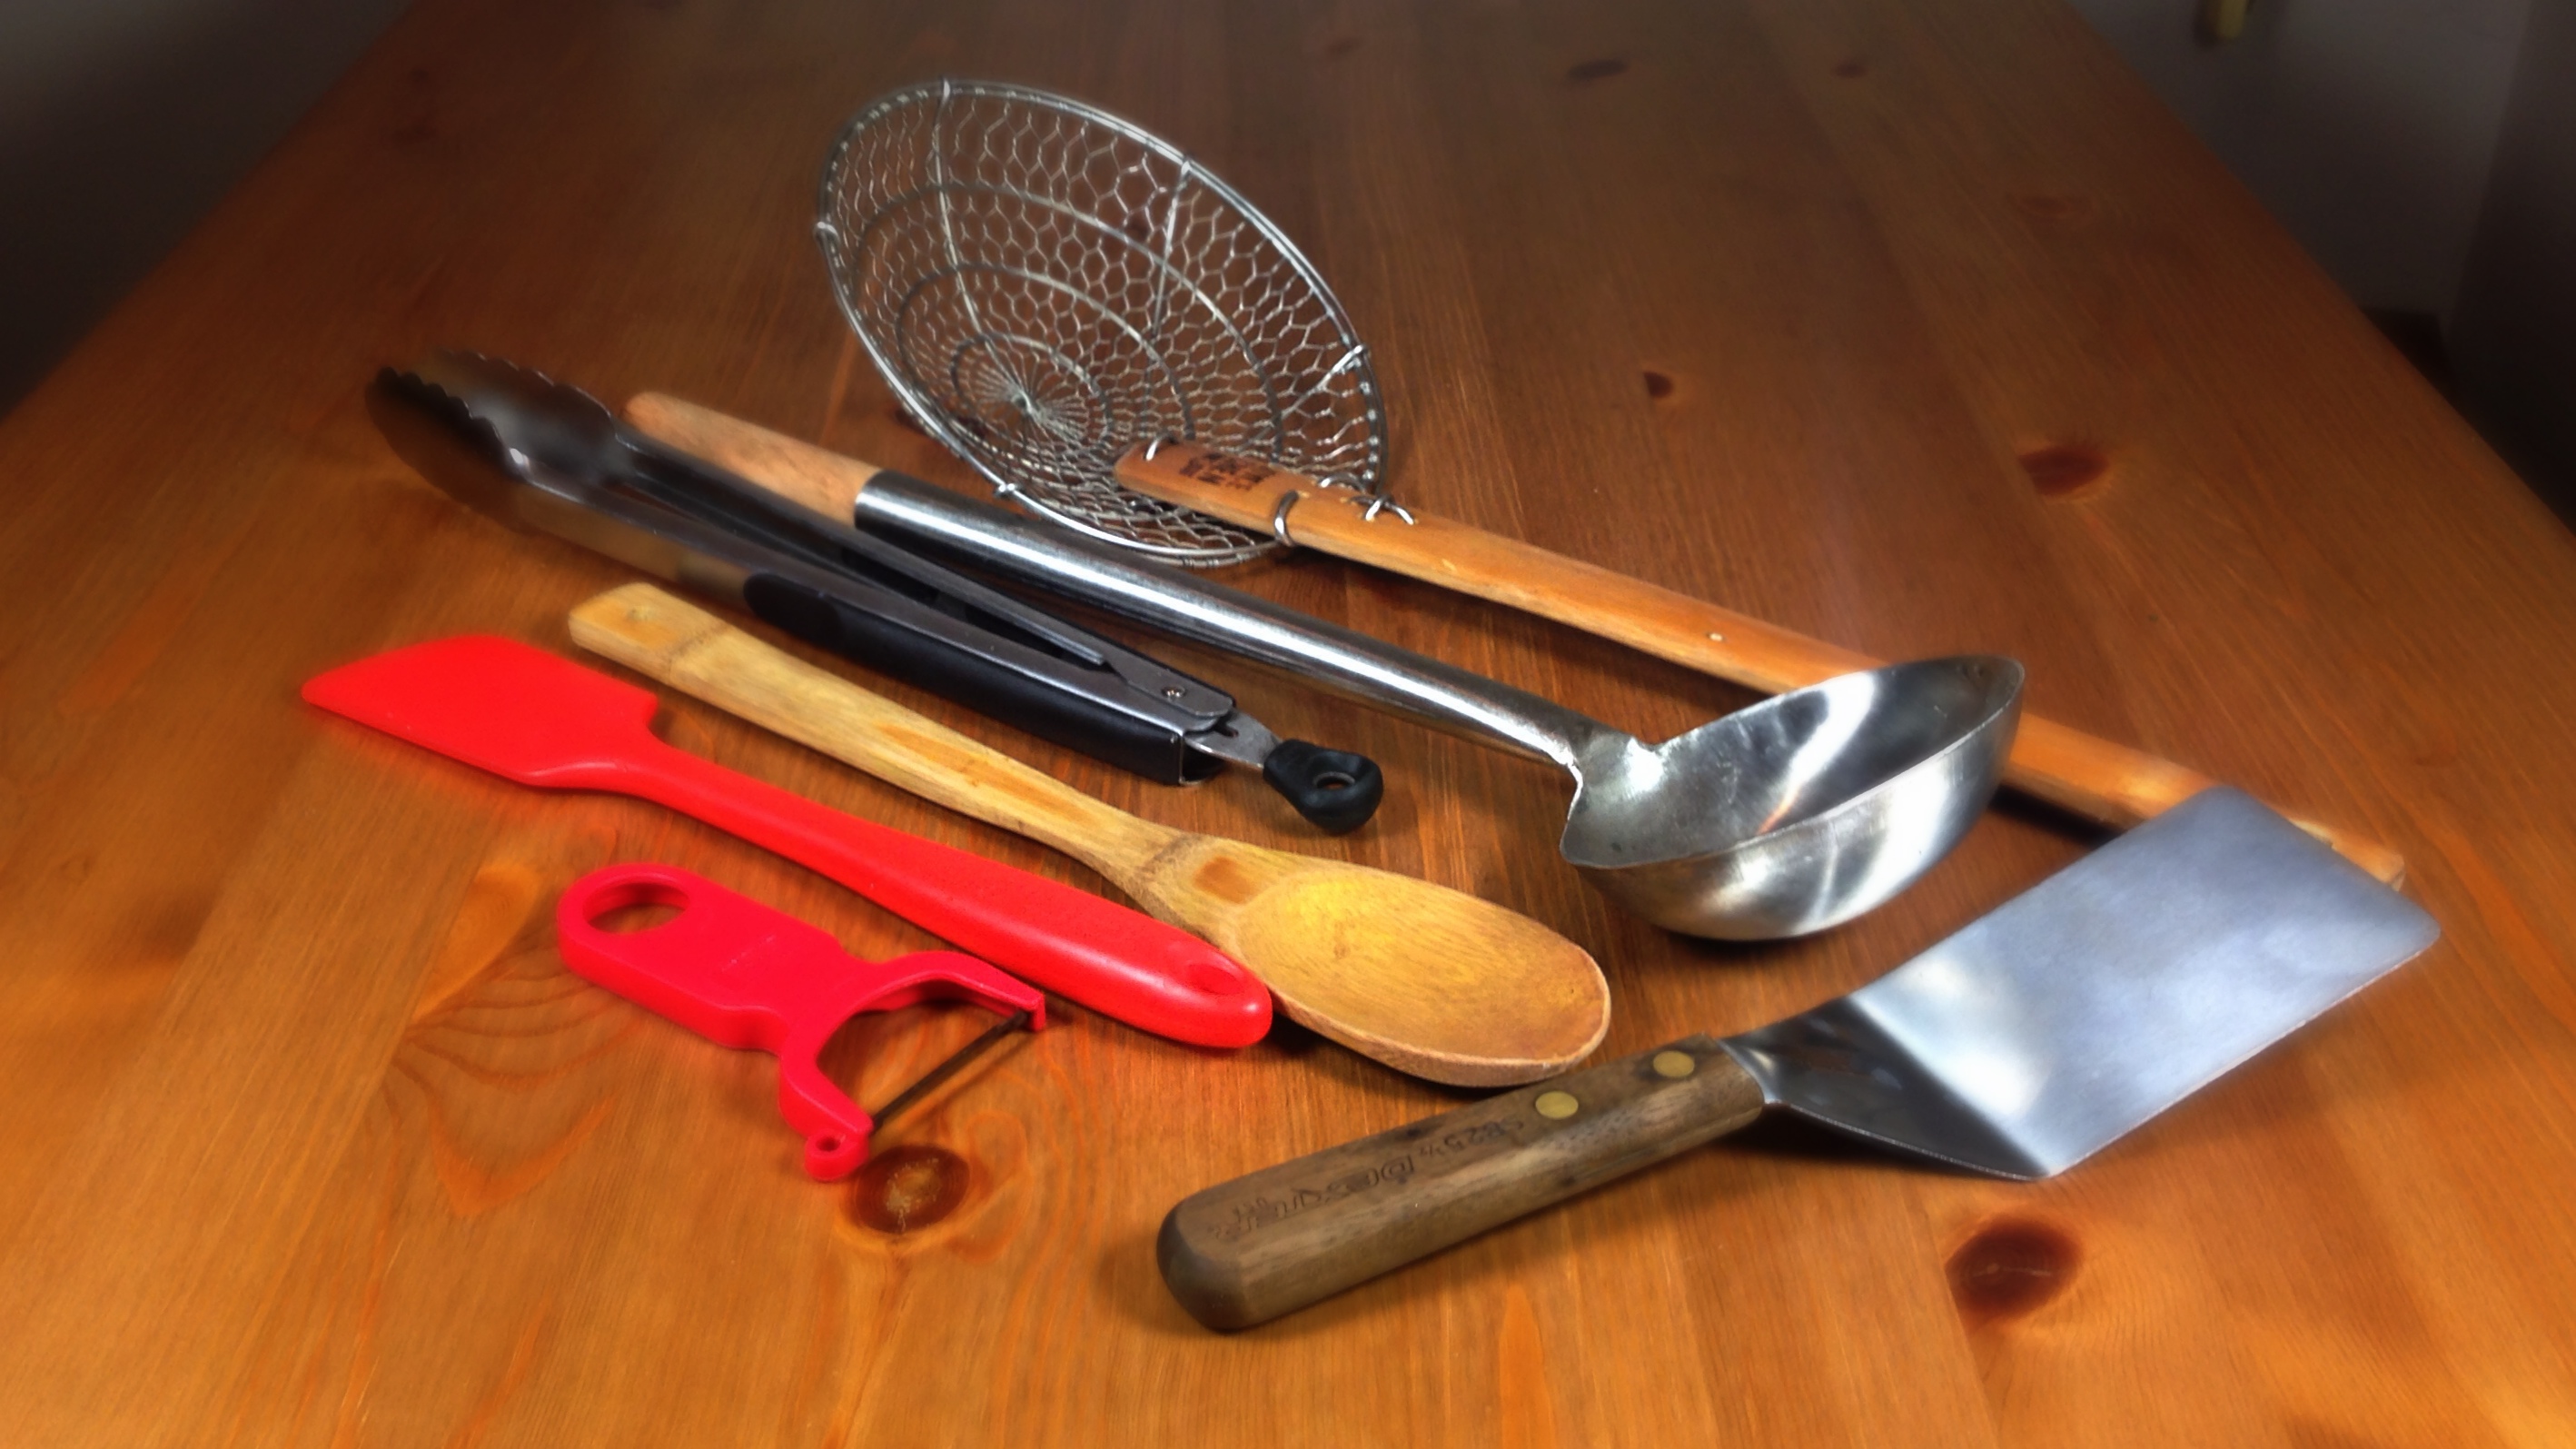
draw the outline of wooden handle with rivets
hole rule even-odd
[[[1762,1090],[1713,1037],[1693,1036],[1638,1055],[1526,1087],[1202,1190],[1177,1204],[1163,1223],[1156,1247],[1164,1279],[1177,1300],[1202,1324],[1227,1331],[1262,1323],[1743,1126],[1763,1110]]]
[[[1183,443],[1131,450],[1118,464],[1119,481],[1139,492],[1266,533],[1277,524],[1294,543],[1541,615],[1766,693],[1781,693],[1879,664],[1875,659],[1652,584],[1454,521],[1416,513],[1409,524],[1388,510],[1366,519],[1349,491],[1327,488],[1299,474]],[[2106,824],[2124,828],[2157,815],[2217,782],[2195,770],[2024,712],[2008,764],[2006,784]],[[2381,880],[2394,884],[2404,877],[2404,857],[2367,837],[2292,816],[2297,823]]]

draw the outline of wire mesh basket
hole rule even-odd
[[[1175,147],[1115,116],[1049,93],[1000,84],[947,80],[902,89],[872,102],[847,125],[822,173],[816,229],[845,315],[898,398],[931,433],[1010,496],[1080,531],[1195,565],[1230,563],[1275,546],[1270,539],[1119,488],[1113,465],[1130,446],[1170,437],[1253,457],[1375,495],[1383,494],[1386,425],[1368,353],[1317,272],[1274,225]]]

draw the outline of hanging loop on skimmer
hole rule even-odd
[[[1271,539],[1120,488],[1113,466],[1127,448],[1166,436],[1344,481],[1373,500],[1384,496],[1385,414],[1366,349],[1313,266],[1280,231],[1231,188],[1168,143],[1111,114],[1046,92],[987,82],[944,80],[902,89],[872,102],[847,125],[822,172],[816,229],[843,312],[899,400],[931,434],[1021,503],[1085,533],[1199,566],[1235,562],[1276,546]]]

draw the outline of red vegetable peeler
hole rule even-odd
[[[780,1058],[780,1107],[789,1124],[806,1135],[805,1169],[817,1180],[830,1181],[854,1172],[867,1158],[874,1120],[821,1071],[816,1055],[837,1028],[862,1011],[895,1009],[931,998],[967,999],[1004,1014],[1006,1019],[937,1066],[879,1109],[875,1121],[892,1117],[1012,1030],[1045,1028],[1044,998],[1039,992],[976,958],[949,951],[920,952],[882,963],[855,958],[825,931],[677,868],[648,862],[603,867],[574,882],[559,900],[557,917],[560,952],[573,971],[724,1046],[765,1050]],[[674,907],[678,916],[640,931],[608,931],[595,923],[613,911],[638,904]]]

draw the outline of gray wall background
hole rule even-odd
[[[2460,377],[2463,405],[2501,450],[2570,520],[2576,520],[2576,0],[2534,0],[2516,75],[2453,318],[2450,348]]]
[[[2194,0],[2070,0],[2364,308],[2438,318],[2460,407],[2561,515],[2576,520],[2576,0],[2254,0],[2240,37],[2214,45],[2199,34]]]
[[[0,0],[0,411],[12,405],[264,155],[405,5],[406,0]]]
[[[2220,44],[2199,36],[2195,0],[2073,0],[2073,4],[2362,306],[2451,317],[2513,84],[2518,46],[2533,5],[2562,5],[2564,0],[2253,0],[2241,36]]]

